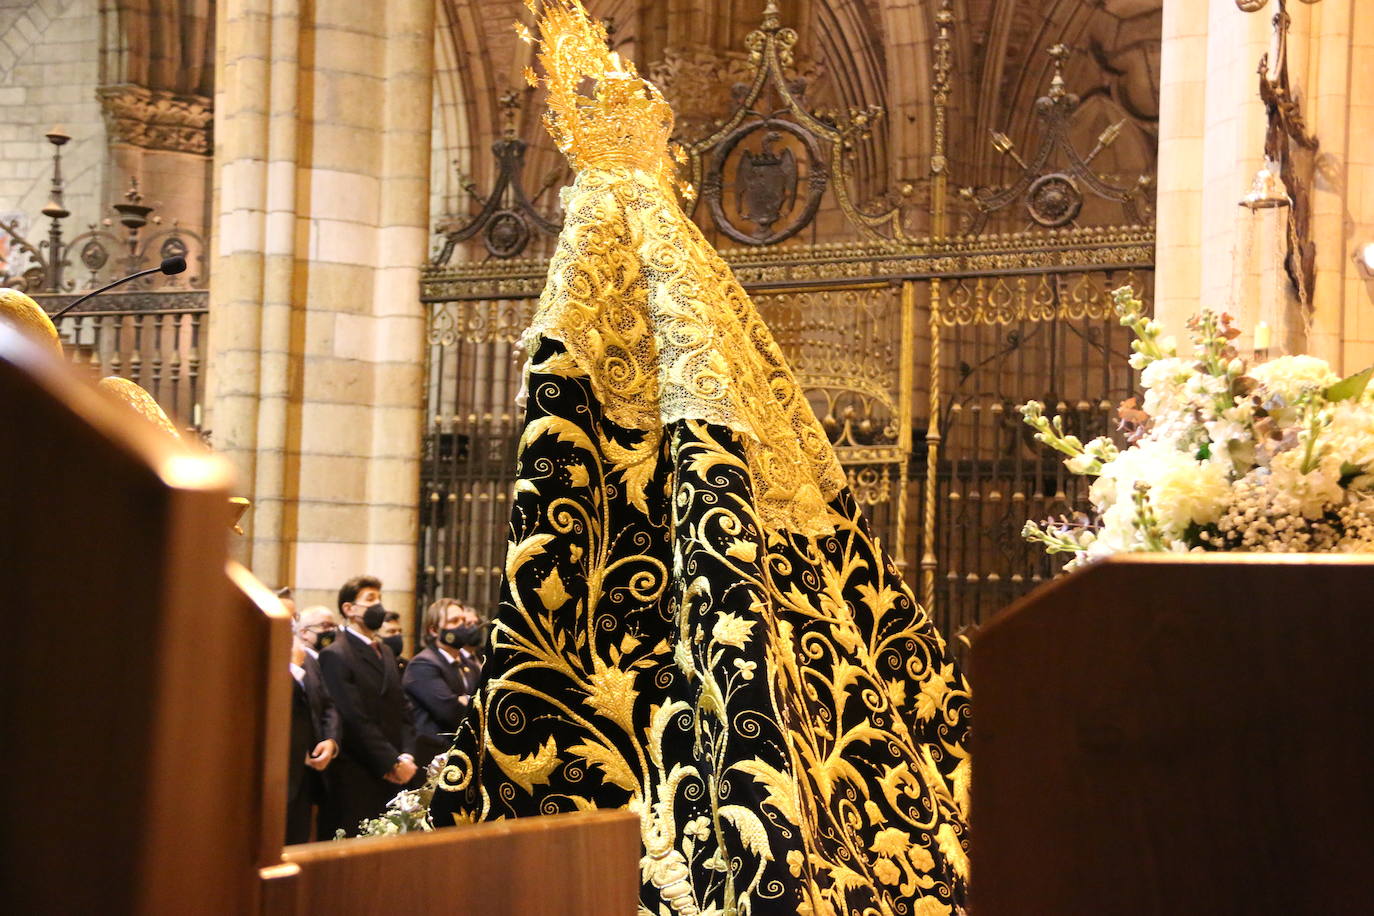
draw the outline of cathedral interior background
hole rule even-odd
[[[5,0],[0,3],[0,253],[7,278],[55,308],[83,289],[178,253],[193,263],[183,281],[108,295],[61,319],[74,360],[142,383],[182,423],[235,461],[256,507],[240,551],[263,580],[296,585],[306,602],[320,601],[359,564],[384,572],[402,608],[452,594],[490,611],[499,586],[517,437],[518,340],[537,302],[560,215],[558,190],[572,174],[538,121],[544,104],[521,76],[531,54],[510,28],[524,8],[513,0],[393,0],[377,5],[239,0]],[[1187,190],[1193,236],[1236,241],[1235,192],[1215,226],[1197,202],[1214,175],[1209,152],[1161,188],[1161,100],[1186,108],[1191,75],[1160,85],[1166,37],[1163,0],[591,0],[588,8],[611,23],[613,44],[673,102],[692,216],[755,297],[808,393],[881,537],[945,633],[958,637],[1056,569],[1019,537],[1025,518],[1074,513],[1084,493],[1029,437],[1015,407],[1033,397],[1068,415],[1083,438],[1110,431],[1114,407],[1132,394],[1127,334],[1110,315],[1108,292],[1126,283],[1156,301],[1156,209]],[[1233,15],[1246,53],[1269,45],[1268,18],[1226,10],[1188,14],[1213,41]],[[1374,328],[1292,325],[1289,338],[1364,347]],[[1295,35],[1328,34],[1349,2],[1294,9]],[[1244,279],[1198,266],[1168,276],[1201,291],[1228,291]],[[1235,93],[1254,93],[1254,70],[1240,52],[1195,65],[1234,73]],[[225,94],[215,74],[261,66],[261,94]],[[365,248],[370,259],[333,270],[330,249]],[[1237,141],[1228,168],[1260,157]],[[1180,25],[1173,54],[1187,55],[1191,33]],[[1346,177],[1341,201],[1370,192]],[[1294,70],[1316,67],[1302,44]],[[1225,104],[1208,99],[1208,130]],[[227,191],[226,175],[255,176]]]

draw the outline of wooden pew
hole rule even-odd
[[[5,814],[0,893],[6,912],[57,914],[337,914],[418,911],[429,913],[635,913],[638,894],[639,820],[627,812],[597,812],[444,830],[425,835],[283,848],[289,702],[289,619],[278,601],[244,569],[227,562],[229,468],[209,452],[179,445],[108,401],[51,355],[0,321],[0,440],[6,447],[0,486],[0,572],[9,611],[0,689],[7,707],[0,719],[0,805]]]
[[[639,820],[623,811],[595,811],[493,822],[392,838],[371,838],[337,843],[325,842],[286,847],[281,868],[267,870],[267,916],[314,913],[367,912],[355,908],[358,898],[380,899],[388,913],[545,914],[634,914],[638,906]]]
[[[1042,587],[989,623],[973,643],[971,669],[974,700],[972,819],[973,916],[1107,914],[1331,914],[1368,912],[1374,885],[1374,560],[1353,556],[1204,555],[1198,556],[1133,555],[1110,559]]]

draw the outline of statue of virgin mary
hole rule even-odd
[[[442,771],[430,812],[437,824],[613,807],[635,811],[642,827],[641,914],[699,914],[952,914],[965,903],[969,691],[945,644],[869,530],[823,429],[749,296],[680,207],[669,146],[673,115],[658,91],[607,48],[604,28],[575,0],[549,0],[535,11],[550,108],[545,122],[577,174],[563,194],[566,219],[536,316],[526,336],[528,395],[502,589],[479,694]]]

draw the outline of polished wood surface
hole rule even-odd
[[[68,367],[0,322],[0,426],[7,446],[5,474],[0,475],[0,563],[10,615],[0,682],[7,709],[0,717],[0,808],[4,813],[0,900],[5,912],[56,914],[365,914],[395,912],[630,916],[638,909],[639,818],[626,812],[593,812],[447,829],[429,834],[282,848],[290,706],[289,620],[282,606],[248,571],[227,562],[228,466],[205,451],[181,446],[104,399]]]
[[[244,629],[255,639],[241,652],[244,689],[236,700],[255,716],[254,726],[239,737],[241,741],[252,742],[259,802],[244,820],[249,823],[256,819],[256,866],[263,867],[279,864],[285,831],[285,815],[288,777],[287,766],[292,686],[288,667],[292,642],[289,614],[279,600],[245,568],[231,561],[226,568],[233,617],[257,624]]]
[[[106,400],[59,361],[0,326],[0,429],[6,430],[6,472],[0,479],[5,526],[3,568],[12,614],[0,684],[8,705],[3,721],[5,855],[0,856],[7,911],[30,913],[120,913],[250,912],[256,905],[260,836],[236,825],[257,820],[263,789],[259,748],[267,645],[285,648],[286,620],[242,613],[225,576],[228,467],[208,452],[185,448]]]
[[[1374,661],[1374,561],[1356,558],[1217,555],[1181,557],[1139,555],[1112,559],[1042,587],[988,624],[973,644],[971,674],[975,704],[972,850],[974,916],[1364,913],[1374,894]]]
[[[448,828],[431,833],[287,847],[282,860],[300,870],[283,869],[266,876],[265,916],[290,916],[309,913],[358,914],[386,912],[440,914],[539,914],[543,916],[633,916],[638,907],[640,838],[638,817],[626,811],[593,811]]]

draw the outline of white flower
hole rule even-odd
[[[1193,402],[1210,406],[1217,399],[1229,393],[1230,382],[1227,378],[1194,371],[1186,380],[1184,384],[1184,391]]]
[[[1086,549],[1085,556],[1090,559],[1122,552],[1130,552],[1140,546],[1142,541],[1134,525],[1134,508],[1129,497],[1106,509],[1101,516],[1102,526],[1093,542]]]
[[[1150,500],[1161,525],[1167,533],[1178,536],[1192,523],[1206,525],[1215,522],[1222,514],[1230,497],[1231,487],[1225,467],[1218,461],[1197,461],[1176,452],[1176,459],[1161,466],[1151,481]]]
[[[1133,447],[1122,452],[1109,462],[1105,463],[1099,476],[1090,489],[1090,499],[1099,511],[1105,511],[1120,501],[1129,506],[1134,485],[1139,480],[1149,480],[1150,468],[1161,461],[1167,461],[1170,453],[1178,453],[1171,443],[1150,438],[1143,440]]]
[[[1248,402],[1227,409],[1203,423],[1212,445],[1210,450],[1214,459],[1230,463],[1231,472],[1238,475],[1246,473],[1254,466],[1256,454],[1253,426],[1254,420],[1254,407]]]
[[[1254,421],[1254,409],[1251,404],[1247,403],[1226,409],[1205,424],[1211,441],[1218,446],[1234,440],[1249,440],[1253,437],[1252,425]]]
[[[1141,375],[1141,384],[1143,388],[1149,389],[1163,386],[1180,384],[1184,382],[1193,374],[1195,364],[1191,361],[1179,358],[1164,358],[1156,360],[1145,367]]]
[[[1086,453],[1071,457],[1065,460],[1065,466],[1071,473],[1081,475],[1089,473],[1096,460],[1096,456]]]
[[[1342,463],[1366,472],[1374,472],[1374,411],[1370,405],[1356,402],[1341,402],[1332,411],[1332,422],[1321,438],[1329,454],[1339,457]]]
[[[1291,405],[1304,391],[1324,389],[1338,381],[1338,377],[1325,360],[1306,355],[1293,355],[1280,357],[1250,369],[1250,376],[1257,381],[1266,393],[1278,396]]]
[[[1340,461],[1338,457],[1329,455],[1320,461],[1317,468],[1305,474],[1301,472],[1302,454],[1300,450],[1291,450],[1275,456],[1270,465],[1268,486],[1293,500],[1296,510],[1307,519],[1320,518],[1329,509],[1334,509],[1343,503],[1345,494],[1340,485]]]
[[[1195,375],[1195,362],[1178,358],[1162,358],[1149,363],[1141,373],[1141,384],[1144,391],[1142,409],[1153,417],[1186,408],[1189,404],[1185,387],[1191,377]]]
[[[1090,497],[1097,509],[1103,513],[1104,530],[1098,538],[1126,550],[1135,510],[1132,498],[1135,483],[1142,481],[1150,485],[1150,502],[1167,537],[1180,538],[1191,522],[1203,525],[1215,522],[1224,510],[1231,494],[1226,463],[1209,460],[1200,461],[1168,442],[1146,440],[1127,450],[1105,465],[1101,475],[1090,489]]]

